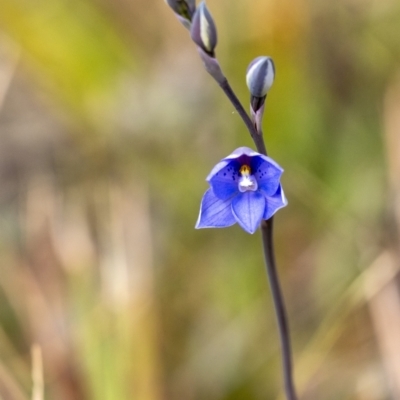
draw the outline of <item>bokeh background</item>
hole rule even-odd
[[[185,30],[162,0],[0,0],[0,399],[5,400],[241,400],[282,399],[280,354],[274,314],[262,259],[259,233],[248,235],[237,226],[221,230],[194,230],[200,200],[207,186],[204,179],[215,163],[237,147],[252,144],[243,124],[221,90],[204,71],[195,48]],[[248,63],[259,54],[273,56],[277,70],[275,83],[268,97],[264,128],[269,153],[285,168],[283,183],[290,204],[276,217],[276,249],[280,276],[288,308],[294,352],[296,384],[303,400],[387,400],[400,398],[400,298],[399,294],[400,158],[400,2],[393,0],[341,0],[333,2],[306,0],[207,1],[217,25],[219,37],[217,55],[227,77],[247,108],[249,99],[244,77]]]

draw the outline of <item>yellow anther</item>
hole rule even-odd
[[[251,169],[248,165],[245,165],[241,166],[241,167],[239,171],[240,172],[242,176],[249,176],[251,173]]]

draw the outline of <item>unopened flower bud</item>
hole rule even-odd
[[[205,52],[214,58],[214,51],[217,44],[217,34],[216,27],[211,15],[206,6],[205,2],[201,2],[194,14],[192,21],[191,30],[191,37],[194,42]]]
[[[258,98],[262,98],[266,96],[273,83],[275,75],[275,67],[273,61],[270,57],[260,56],[253,60],[249,65],[247,69],[246,80],[248,87],[252,97]]]
[[[191,24],[192,19],[195,12],[196,8],[195,0],[165,0],[166,2],[171,8],[175,13],[177,17],[184,26],[190,30]]]

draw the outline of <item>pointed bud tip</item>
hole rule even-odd
[[[191,22],[194,14],[196,10],[195,0],[164,0],[174,12],[180,21],[186,28],[190,29]]]
[[[260,56],[253,60],[249,65],[247,69],[246,78],[246,82],[250,92],[252,96],[259,98],[265,97],[270,89],[274,81],[275,75],[275,67],[272,58],[265,56]]]

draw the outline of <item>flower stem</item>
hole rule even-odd
[[[243,107],[236,95],[233,91],[227,79],[224,79],[220,84],[220,86],[225,93],[232,104],[238,112],[240,116],[244,122],[256,146],[258,152],[266,155],[267,153],[264,141],[262,136],[257,131],[251,119]]]
[[[262,238],[265,262],[275,309],[280,339],[282,355],[282,363],[284,382],[284,386],[287,400],[297,400],[293,379],[291,347],[290,342],[290,338],[284,301],[278,278],[274,253],[273,238],[273,216],[268,220],[263,220],[261,224]],[[244,122],[254,142],[258,152],[267,156],[267,152],[260,126],[259,131],[251,119],[243,107],[227,80],[225,79],[219,84],[237,111]]]
[[[283,297],[278,278],[274,253],[273,238],[273,216],[268,220],[263,220],[261,226],[265,262],[271,291],[274,303],[281,345],[284,382],[286,396],[288,400],[297,400],[293,380],[291,348],[289,331],[285,307]]]

